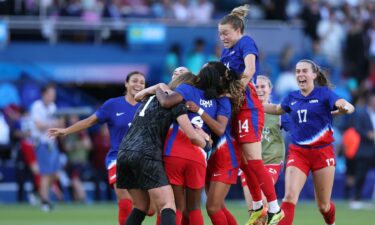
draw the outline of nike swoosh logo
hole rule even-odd
[[[296,101],[295,101],[290,104],[293,105],[298,102]]]
[[[222,175],[220,174],[216,174],[214,173],[213,175],[214,177]]]
[[[116,113],[116,116],[120,116],[124,114],[124,112],[120,113]]]
[[[239,135],[240,138],[247,136],[245,135],[247,134],[243,135]]]

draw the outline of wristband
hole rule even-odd
[[[201,108],[199,108],[199,110],[197,112],[199,116],[202,116],[204,112],[205,111]]]

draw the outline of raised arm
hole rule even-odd
[[[172,92],[166,93],[165,91],[158,87],[157,89],[156,87],[156,96],[162,107],[166,108],[170,108],[175,105],[183,101],[183,96],[176,92],[170,91]]]
[[[217,136],[221,136],[224,134],[226,127],[228,123],[228,118],[224,116],[220,115],[218,115],[216,120],[211,117],[211,116],[204,112],[204,110],[202,109],[198,106],[193,102],[191,101],[189,101],[185,103],[190,112],[191,111],[199,114],[199,112],[203,115],[200,115],[200,116],[205,123]],[[200,111],[199,111],[200,109],[202,110]]]
[[[98,122],[98,119],[96,115],[94,114],[89,117],[85,119],[81,120],[74,124],[66,128],[52,128],[48,129],[48,136],[50,137],[65,136],[88,128],[92,126]]]
[[[168,86],[167,85],[163,83],[159,83],[159,84],[154,85],[144,89],[139,92],[135,95],[135,100],[139,102],[140,101],[144,98],[149,95],[153,95],[156,94],[156,89],[159,88],[160,88],[165,91],[169,91],[170,90]]]
[[[284,114],[285,112],[282,108],[280,104],[275,104],[265,103],[264,105],[263,103],[265,113],[269,114],[278,115]]]

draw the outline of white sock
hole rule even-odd
[[[257,210],[261,208],[263,205],[263,204],[262,200],[258,201],[253,201],[253,210]]]
[[[277,199],[276,200],[269,202],[268,201],[269,208],[269,212],[271,213],[275,213],[279,212],[280,209]]]

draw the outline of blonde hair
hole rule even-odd
[[[261,79],[265,80],[268,84],[270,88],[273,88],[273,85],[271,81],[268,76],[264,75],[259,75],[258,74],[257,79]]]
[[[223,17],[219,23],[221,25],[230,24],[235,30],[240,29],[240,30],[243,35],[245,26],[244,27],[246,15],[247,16],[250,9],[250,5],[246,4],[247,5],[240,6],[233,9],[230,14],[227,15]]]
[[[185,72],[178,76],[167,85],[173,90],[176,89],[179,85],[184,83],[194,85],[197,83],[198,77],[192,73],[190,72]]]
[[[325,86],[331,88],[333,88],[333,86],[327,77],[327,73],[325,70],[321,69],[319,65],[318,65],[314,62],[311,60],[307,59],[303,59],[299,61],[298,62],[298,63],[303,62],[308,63],[311,65],[312,69],[313,72],[317,74],[317,76],[315,80],[315,83],[320,86]]]

